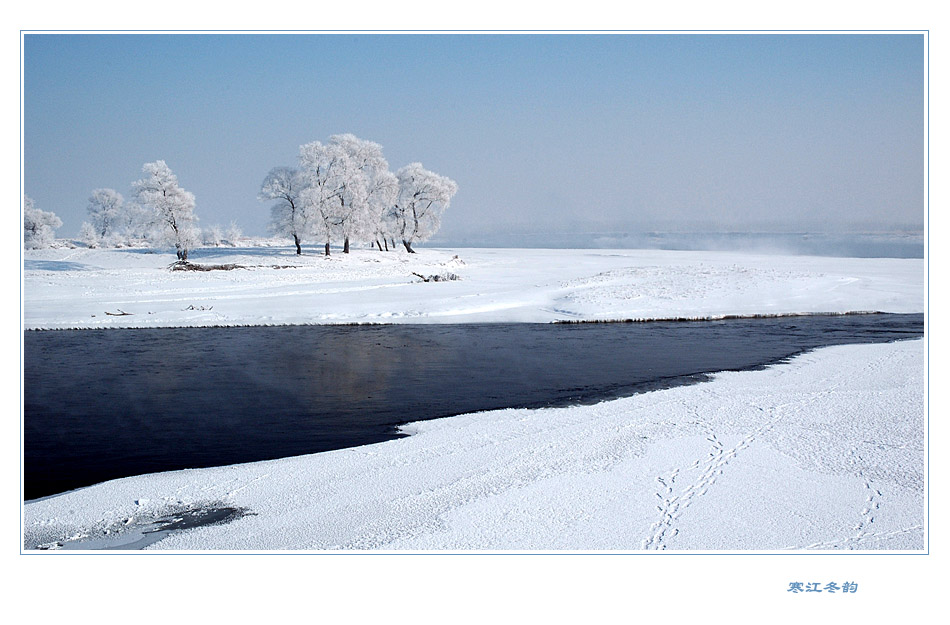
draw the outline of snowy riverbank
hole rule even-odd
[[[196,249],[189,260],[201,265],[241,265],[240,269],[201,272],[169,271],[175,255],[134,250],[47,249],[24,252],[23,311],[25,329],[337,323],[399,323],[540,322],[604,319],[712,318],[730,315],[783,314],[866,311],[917,312],[924,311],[924,261],[919,259],[863,259],[645,250],[506,250],[500,249],[422,250],[417,254],[364,250],[324,257],[315,249],[298,258],[288,246]],[[457,281],[424,282],[417,276],[455,274]]]
[[[24,548],[57,547],[58,542],[125,535],[167,515],[228,507],[248,512],[236,520],[170,535],[148,549],[283,550],[783,550],[924,550],[924,340],[824,348],[763,371],[716,374],[712,382],[648,393],[580,408],[496,411],[408,424],[407,438],[362,447],[258,463],[129,477],[24,505]],[[409,323],[683,318],[860,311],[923,312],[925,263],[921,260],[756,256],[714,252],[515,250],[423,250],[417,255],[362,250],[348,256],[293,255],[286,247],[197,250],[190,260],[202,264],[238,264],[247,268],[205,272],[171,272],[171,255],[115,250],[54,249],[24,253],[24,327],[28,329],[369,322]],[[457,274],[458,280],[424,283],[416,275]]]
[[[247,509],[251,514],[227,524],[194,529],[168,537],[148,548],[192,550],[368,549],[379,550],[711,550],[864,549],[917,550],[924,549],[924,341],[825,348],[764,371],[719,374],[709,383],[654,392],[586,407],[533,410],[503,410],[409,424],[410,437],[369,446],[267,462],[140,476],[109,482],[24,506],[26,548],[72,539],[95,538],[129,532],[171,512],[226,506]]]

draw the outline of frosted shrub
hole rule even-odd
[[[80,229],[78,237],[80,242],[91,248],[96,248],[100,246],[100,238],[95,226],[88,222],[84,222]]]
[[[232,246],[236,246],[243,234],[241,228],[232,220],[224,234],[224,241],[225,241]]]
[[[221,227],[218,225],[212,225],[202,230],[202,243],[205,245],[212,245],[217,247],[221,242],[223,237]]]
[[[23,217],[24,223],[24,248],[29,249],[35,249],[52,247],[55,242],[55,229],[62,225],[62,221],[53,212],[43,211],[35,207],[32,199],[24,195]]]

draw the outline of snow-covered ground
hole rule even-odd
[[[168,269],[175,255],[132,250],[49,249],[24,252],[23,311],[25,328],[70,328],[347,323],[547,322],[556,320],[639,319],[852,311],[918,312],[924,311],[923,261],[918,259],[864,259],[755,255],[719,252],[501,249],[421,250],[416,254],[363,250],[324,257],[315,249],[298,258],[289,247],[206,248],[192,252],[191,261],[204,265],[236,264],[247,268],[228,271],[173,272]],[[458,281],[424,282],[417,275],[456,274]]]
[[[406,425],[408,437],[375,445],[258,463],[130,477],[24,505],[24,548],[78,539],[130,536],[159,517],[224,506],[245,509],[245,517],[170,535],[148,549],[219,550],[343,549],[404,550],[767,550],[924,549],[924,340],[888,344],[841,346],[818,350],[766,370],[717,374],[712,382],[643,394],[586,407],[492,411]],[[568,250],[423,250],[417,255],[360,251],[347,257],[295,256],[286,249],[248,248],[196,252],[191,260],[202,264],[238,263],[249,268],[209,272],[169,272],[172,256],[133,251],[60,249],[24,253],[24,324],[26,328],[133,327],[283,323],[524,321],[685,317],[855,311],[921,312],[925,309],[923,260],[812,258],[701,252]],[[412,274],[430,275],[456,273],[459,280],[424,283]]]

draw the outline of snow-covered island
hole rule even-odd
[[[398,550],[647,550],[924,549],[925,340],[822,348],[764,370],[715,374],[711,382],[647,393],[584,407],[486,412],[404,425],[408,437],[374,445],[258,463],[129,477],[23,505],[24,548],[55,547],[73,540],[131,535],[159,518],[194,510],[232,508],[244,513],[233,521],[174,533],[146,549],[216,550],[349,549]],[[926,309],[923,259],[858,259],[704,252],[593,250],[420,249],[415,253],[361,249],[325,256],[321,247],[298,256],[292,246],[195,248],[187,260],[209,271],[171,271],[174,255],[137,249],[56,248],[24,251],[23,324],[25,329],[267,325],[272,324],[529,322],[721,318],[739,316],[864,312],[920,313]]]

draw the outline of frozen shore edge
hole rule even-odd
[[[762,319],[774,319],[821,316],[854,316],[884,314],[921,314],[923,313],[893,313],[869,310],[853,310],[833,312],[799,312],[756,314],[730,314],[703,316],[694,316],[588,319],[566,319],[543,322],[521,321],[484,321],[456,322],[455,325],[475,324],[486,325],[495,324],[532,323],[556,325],[583,324],[677,323]],[[25,332],[57,331],[154,329],[279,327],[292,326],[337,326],[341,327],[415,325],[429,325],[421,323],[401,322],[340,321],[336,322],[292,323],[237,323],[206,325],[156,325],[152,326],[116,325],[92,327],[86,326],[64,327],[24,327]]]

